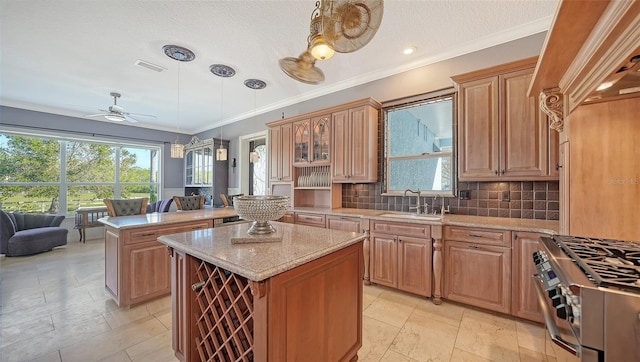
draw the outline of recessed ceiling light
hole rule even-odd
[[[606,82],[597,87],[597,91],[599,91],[610,88],[615,83],[611,82]]]
[[[195,59],[195,54],[190,50],[186,48],[176,45],[165,45],[162,49],[167,56],[175,60],[183,62],[187,62],[191,61]]]
[[[258,90],[263,89],[266,87],[266,83],[264,81],[257,79],[248,79],[244,81],[244,85],[251,89]]]
[[[226,65],[220,64],[214,64],[210,66],[210,70],[214,75],[225,78],[234,76],[237,72],[231,67]]]
[[[410,46],[412,47],[408,47],[403,50],[403,54],[408,55],[409,55],[415,52],[416,51],[416,47]]]

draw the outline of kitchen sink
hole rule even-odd
[[[382,217],[404,219],[424,220],[427,221],[442,221],[442,217],[437,215],[422,214],[400,213],[384,213],[377,216]]]

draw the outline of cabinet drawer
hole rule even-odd
[[[349,217],[327,216],[326,223],[328,229],[347,231],[360,233],[363,232],[362,221],[360,218]]]
[[[479,228],[474,228],[450,226],[445,226],[444,237],[445,240],[452,240],[469,242],[473,243],[500,246],[511,247],[511,231]]]
[[[409,236],[423,237],[428,238],[431,236],[430,230],[430,226],[410,223],[399,223],[383,221],[379,221],[371,220],[371,232],[374,233],[376,232],[389,234]]]
[[[213,227],[213,223],[212,220],[204,220],[186,224],[182,224],[173,226],[164,226],[166,227],[159,226],[133,230],[124,232],[123,235],[123,242],[125,245],[136,244],[151,241],[156,241],[159,236],[184,232],[187,232],[200,229],[204,229]]]
[[[324,215],[317,214],[313,214],[295,213],[295,224],[307,225],[312,226],[316,226],[324,228],[326,220]]]

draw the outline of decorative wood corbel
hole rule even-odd
[[[563,116],[564,97],[560,90],[560,88],[543,89],[539,96],[539,105],[541,110],[550,117],[550,122],[549,127],[559,132],[562,132],[564,123]]]
[[[253,281],[249,281],[249,285],[252,295],[257,298],[261,298],[265,296],[266,294],[266,284],[264,281],[258,282]]]

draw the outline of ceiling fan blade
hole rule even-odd
[[[134,113],[124,112],[125,115],[130,116],[134,116],[140,118],[146,118],[155,119],[158,118],[154,115],[142,114],[138,113]]]
[[[138,120],[133,117],[129,114],[125,115],[126,122],[127,121],[131,123],[138,123]]]
[[[85,117],[95,117],[104,116],[108,114],[106,113],[98,113],[100,114],[95,114],[85,115]]]

